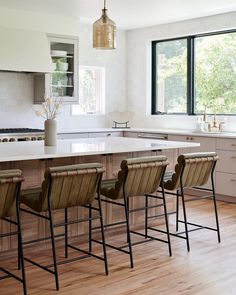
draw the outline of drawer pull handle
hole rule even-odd
[[[236,147],[236,144],[231,144],[231,146]]]
[[[231,156],[231,159],[236,159],[236,156]]]
[[[236,179],[231,179],[232,182],[236,182]]]

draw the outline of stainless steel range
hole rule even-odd
[[[30,141],[43,140],[44,138],[44,130],[40,129],[22,128],[5,128],[1,129],[0,127],[0,142],[7,142],[26,141]]]

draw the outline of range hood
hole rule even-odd
[[[46,34],[41,32],[37,32],[26,30],[11,29],[5,28],[0,27],[0,71],[28,72],[33,73],[47,73],[52,72],[52,61],[50,55],[50,48],[48,40]]]

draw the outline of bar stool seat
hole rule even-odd
[[[119,192],[116,186],[117,182],[118,184],[118,179],[111,179],[107,180],[102,180],[101,186],[100,189],[101,194],[114,200],[118,198]]]
[[[92,256],[101,260],[104,261],[106,275],[108,274],[107,261],[104,234],[102,214],[99,188],[103,172],[105,171],[101,163],[89,163],[87,164],[82,164],[48,168],[45,173],[44,180],[40,189],[23,190],[21,194],[21,202],[32,210],[21,208],[23,212],[28,213],[47,220],[50,222],[50,236],[46,239],[51,239],[53,256],[53,264],[46,266],[40,264],[26,257],[25,260],[38,267],[49,272],[55,276],[56,289],[59,290],[59,282],[57,266],[63,264],[78,260]],[[80,223],[83,222],[89,222],[89,250],[83,250],[68,243],[68,226],[72,224]],[[58,262],[56,252],[54,236],[54,228],[63,226],[65,230],[64,236],[65,238],[65,257],[68,258],[68,248],[82,252],[85,256],[70,259]],[[92,241],[96,242],[96,240],[92,239],[92,228],[91,224],[94,219],[99,219],[102,238],[103,256],[99,256],[92,253]],[[67,209],[80,206],[89,210],[89,217],[82,217],[76,220],[69,220]],[[58,224],[54,224],[52,214],[54,210],[59,210],[64,209],[65,215],[64,222]],[[97,196],[98,206],[96,207],[91,205]],[[96,217],[91,213],[97,212]],[[54,266],[54,271],[49,268]],[[33,241],[27,241],[30,242],[37,242],[38,240]],[[45,212],[49,214],[40,214]]]
[[[24,295],[27,295],[26,281],[24,263],[24,259],[22,241],[22,236],[20,214],[19,210],[20,198],[20,192],[21,184],[24,180],[21,170],[16,169],[14,170],[6,170],[0,171],[0,219],[4,222],[8,222],[11,226],[11,231],[6,233],[0,232],[0,238],[2,238],[17,235],[18,237],[18,270],[21,270],[21,277],[15,274],[4,268],[0,265],[0,271],[6,274],[2,278],[0,275],[0,280],[11,277],[19,281],[23,284],[23,289]],[[12,226],[17,227],[17,230],[13,231]],[[15,222],[14,217],[17,217]]]
[[[165,156],[155,156],[151,157],[130,158],[123,160],[120,165],[121,169],[118,173],[118,178],[116,179],[102,180],[100,190],[102,196],[107,197],[100,200],[115,205],[124,207],[125,221],[118,222],[116,223],[106,224],[106,227],[110,227],[126,223],[127,237],[128,245],[119,247],[106,243],[107,246],[130,255],[130,262],[131,268],[133,267],[132,246],[130,234],[131,233],[145,238],[145,240],[134,243],[137,244],[153,240],[157,240],[163,242],[168,243],[170,257],[171,255],[171,249],[167,218],[166,204],[164,192],[164,188],[163,186],[162,196],[154,196],[158,199],[162,199],[163,203],[150,206],[146,203],[145,207],[130,209],[129,200],[138,196],[145,196],[149,194],[155,194],[159,186],[162,186],[164,173],[169,162]],[[166,222],[167,240],[164,240],[148,235],[147,229],[147,220],[145,220],[145,232],[144,234],[130,229],[129,222],[129,213],[145,210],[145,212],[152,208],[156,208],[161,206],[164,206],[164,215]],[[124,250],[127,246],[130,250]]]
[[[36,189],[22,190],[21,193],[21,202],[23,203],[34,210],[34,211],[39,212],[43,212],[42,209],[42,204],[40,201],[40,197],[39,199],[41,192],[42,194],[42,189],[40,188],[34,188]]]

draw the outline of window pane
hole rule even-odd
[[[155,95],[156,99],[156,113],[162,112],[167,113],[187,113],[187,39],[179,39],[179,40],[160,42],[156,44],[156,91]]]
[[[196,38],[195,41],[195,95],[196,99],[195,104],[195,113],[203,113],[201,112],[224,114],[236,113],[236,33],[229,33],[227,34],[222,34]]]
[[[72,115],[89,114],[100,114],[104,113],[105,81],[105,69],[101,67],[92,67],[80,66],[79,71],[79,104],[72,107]]]

